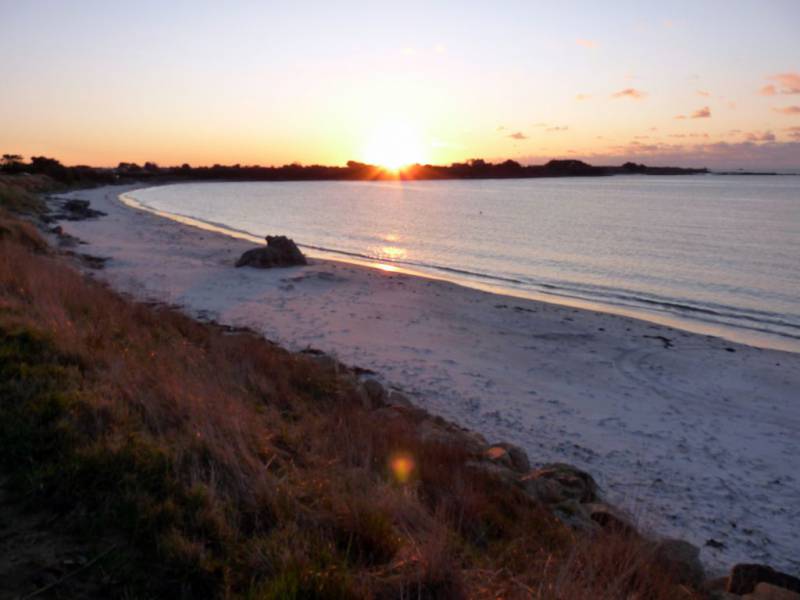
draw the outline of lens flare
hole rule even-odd
[[[391,472],[395,480],[400,483],[407,483],[413,475],[416,467],[414,459],[409,454],[403,453],[393,455],[389,462]]]

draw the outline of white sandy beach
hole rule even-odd
[[[257,330],[291,349],[316,348],[337,356],[343,362],[375,370],[386,383],[403,389],[421,406],[483,434],[491,441],[510,441],[526,448],[533,463],[563,461],[578,465],[594,474],[610,500],[628,508],[643,524],[663,534],[683,537],[704,548],[701,556],[711,568],[725,568],[738,561],[764,562],[793,572],[800,571],[800,354],[755,348],[625,317],[491,294],[445,282],[339,262],[315,259],[308,267],[264,271],[232,266],[249,242],[198,229],[122,205],[117,196],[128,188],[116,186],[70,193],[109,215],[95,220],[62,223],[64,230],[88,243],[75,250],[110,259],[96,275],[135,297],[180,305],[191,314]],[[712,539],[725,545],[720,550],[704,544]]]

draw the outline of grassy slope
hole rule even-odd
[[[116,550],[103,562],[114,575],[105,593],[132,597],[381,598],[540,597],[544,598],[691,597],[643,554],[637,542],[609,534],[582,540],[520,491],[470,467],[464,450],[419,439],[412,414],[388,422],[362,407],[352,379],[332,373],[305,357],[291,354],[251,334],[230,332],[194,321],[173,310],[134,303],[78,273],[44,244],[31,226],[5,213],[0,214],[0,467],[12,492],[34,506],[56,512],[77,531],[99,543],[113,536]],[[389,466],[397,455],[412,456],[416,467],[408,481],[398,481]]]

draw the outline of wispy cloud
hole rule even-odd
[[[592,40],[584,39],[576,39],[576,43],[580,46],[591,49],[595,49],[600,46],[598,43]]]
[[[524,140],[528,139],[528,136],[523,133],[518,131],[507,136],[508,137],[515,140]]]
[[[800,140],[800,126],[796,126],[794,127],[786,128],[785,130],[790,138],[797,140]]]
[[[782,94],[800,94],[800,74],[796,73],[783,73],[768,77],[768,79],[777,83],[777,87],[776,92]],[[776,86],[772,86],[774,90]]]
[[[711,93],[705,90],[697,90],[696,94],[702,97],[710,97],[711,95]]]
[[[709,139],[709,134],[705,133],[689,133],[687,134],[683,133],[678,134],[668,134],[668,137],[681,139],[688,138],[694,138]]]
[[[776,136],[770,131],[765,131],[763,132],[753,132],[746,134],[745,139],[750,142],[773,142],[776,140]]]
[[[800,140],[796,141],[759,143],[749,141],[731,142],[669,143],[654,143],[650,144],[634,143],[618,146],[611,146],[602,152],[585,154],[580,157],[590,162],[604,161],[608,164],[621,164],[629,160],[654,165],[702,166],[725,169],[743,167],[771,169],[800,167]]]
[[[568,126],[552,126],[552,127],[545,128],[547,132],[557,132],[564,131],[568,130]]]
[[[777,92],[776,88],[773,84],[769,84],[762,87],[759,91],[760,95],[767,96],[774,96]]]
[[[500,125],[496,127],[496,131],[499,132],[503,131],[507,128],[505,127],[506,126]]]
[[[682,114],[676,115],[674,118],[677,120],[684,120],[688,118],[694,119],[705,118],[711,118],[711,113],[710,108],[707,106],[697,110],[689,116]]]
[[[626,88],[611,95],[614,98],[623,98],[642,99],[647,95],[646,92],[633,88]]]
[[[773,110],[779,113],[787,115],[795,115],[800,114],[800,106],[790,106],[775,108]]]
[[[575,97],[576,100],[580,101],[587,100],[591,98],[591,95],[587,94],[584,94],[580,93],[582,94],[577,94]]]

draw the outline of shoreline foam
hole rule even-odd
[[[63,224],[66,232],[87,241],[92,253],[111,257],[100,277],[137,297],[178,304],[194,315],[252,328],[295,350],[313,345],[345,362],[373,368],[389,383],[402,386],[419,405],[496,440],[507,440],[525,447],[534,462],[567,461],[595,473],[611,499],[637,514],[642,524],[669,535],[685,537],[702,547],[709,538],[726,544],[723,549],[703,548],[704,562],[719,569],[741,560],[763,562],[796,572],[800,533],[800,515],[793,506],[800,493],[798,472],[800,413],[796,390],[800,388],[800,356],[745,346],[620,316],[487,293],[447,282],[317,259],[310,267],[269,271],[233,269],[233,262],[250,243],[194,228],[126,207],[115,198],[121,190],[111,187],[74,193],[109,214],[103,219]]]

